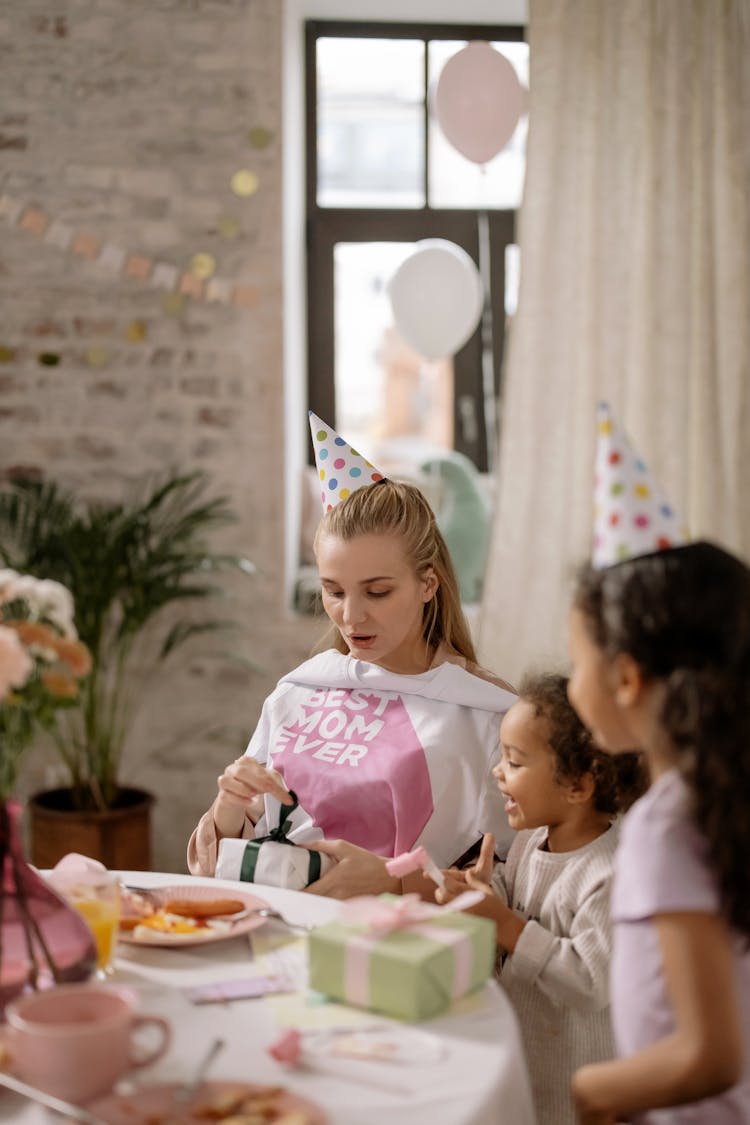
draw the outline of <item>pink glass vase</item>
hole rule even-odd
[[[20,806],[16,801],[0,802],[0,855],[2,862],[0,889],[0,1016],[10,1001],[25,990],[47,988],[59,983],[86,980],[96,972],[97,954],[93,935],[81,916],[53,890],[25,860],[19,832]]]

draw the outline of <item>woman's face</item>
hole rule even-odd
[[[436,593],[438,582],[432,569],[418,577],[406,556],[400,536],[392,534],[367,534],[347,541],[331,534],[323,534],[318,540],[316,554],[325,611],[340,633],[353,656],[401,674],[415,674],[425,671],[429,661],[423,637],[423,607]]]
[[[611,660],[592,638],[586,619],[581,611],[574,606],[569,614],[569,651],[571,667],[568,689],[569,700],[599,748],[610,753],[626,752],[638,748],[638,740],[628,720],[628,714],[617,702],[617,689],[619,680],[617,660]]]

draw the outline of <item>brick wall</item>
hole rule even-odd
[[[272,0],[0,0],[0,473],[30,470],[74,486],[87,495],[119,496],[144,474],[175,467],[207,469],[216,491],[230,494],[240,519],[222,545],[245,552],[260,568],[256,578],[232,584],[233,610],[241,627],[240,651],[262,671],[228,670],[194,651],[145,688],[122,778],[157,792],[155,862],[161,868],[182,870],[187,833],[215,793],[215,778],[225,762],[242,750],[263,698],[280,673],[305,655],[312,637],[310,624],[288,619],[283,598],[283,402],[281,325],[281,2]],[[22,786],[26,791],[53,778],[47,758],[29,763]],[[248,195],[232,189],[233,176],[244,169]],[[207,739],[205,728],[225,727],[221,740]]]

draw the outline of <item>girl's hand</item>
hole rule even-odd
[[[490,885],[495,863],[494,847],[495,849],[495,836],[491,833],[485,833],[483,837],[479,855],[475,864],[466,869],[478,880],[482,883]]]
[[[387,874],[384,858],[343,840],[324,841],[320,840],[303,845],[308,848],[329,856],[336,860],[336,864],[318,880],[306,888],[309,893],[344,899],[359,895],[384,893],[388,892],[397,894],[401,892],[401,880]]]
[[[575,1073],[572,1080],[571,1091],[577,1110],[579,1125],[616,1125],[618,1119],[617,1115],[610,1111],[595,1107],[596,1096],[599,1084],[598,1077],[600,1069],[597,1063],[580,1068]]]
[[[213,814],[217,830],[222,837],[236,837],[242,832],[246,813],[258,812],[258,816],[250,819],[258,819],[262,810],[257,799],[267,792],[284,804],[292,804],[293,800],[279,774],[261,765],[251,757],[242,756],[229,765],[218,779],[218,795],[214,803]]]
[[[468,868],[465,872],[465,882],[462,890],[480,890],[484,896],[481,901],[469,908],[467,912],[487,918],[495,923],[497,943],[500,948],[509,953],[513,952],[526,923],[524,919],[508,907],[491,886],[480,879],[474,874],[474,869]],[[441,904],[451,901],[455,894],[447,895],[439,888],[435,894],[436,901]],[[456,888],[457,882],[453,882],[452,887],[446,879],[446,891]],[[445,875],[454,875],[448,871]]]
[[[453,868],[442,870],[447,884],[444,888],[437,888],[434,897],[439,904],[444,905],[469,889],[482,889],[484,893],[495,895],[490,885],[495,862],[494,853],[495,838],[493,834],[488,833],[483,836],[481,848],[476,863],[464,869]],[[430,877],[425,874],[425,879]]]
[[[428,880],[434,894],[434,900],[442,906],[469,890],[466,871],[455,868],[441,870],[445,880],[445,888],[436,887],[428,874],[423,872],[423,878]]]
[[[492,887],[475,878],[471,870],[459,871],[453,869],[442,872],[447,880],[445,888],[437,888],[435,892],[435,901],[442,905],[450,902],[455,898],[469,890],[477,890],[483,893],[485,900],[469,908],[468,912],[494,918],[496,909],[502,908],[507,909]]]

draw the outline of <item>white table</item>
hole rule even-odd
[[[535,1125],[529,1082],[517,1023],[509,1002],[496,980],[488,983],[482,992],[461,1002],[450,1014],[413,1025],[438,1037],[444,1049],[440,1062],[412,1064],[337,1061],[341,1073],[288,1070],[269,1056],[266,1048],[280,1035],[272,997],[198,1006],[189,1001],[182,990],[193,985],[235,979],[252,971],[248,934],[207,945],[176,948],[139,947],[120,943],[113,982],[136,988],[141,1010],[167,1017],[172,1027],[172,1047],[158,1063],[137,1073],[138,1083],[181,1081],[190,1076],[212,1038],[221,1037],[227,1043],[208,1076],[284,1085],[324,1107],[332,1125],[455,1125]],[[335,917],[342,905],[335,900],[276,888],[242,884],[243,889],[262,897],[293,921],[320,923]],[[6,1091],[0,1091],[0,1121],[12,1121],[20,1125],[50,1125],[52,1114]],[[147,887],[201,882],[228,893],[238,888],[234,882],[158,873],[122,872],[124,882]]]

